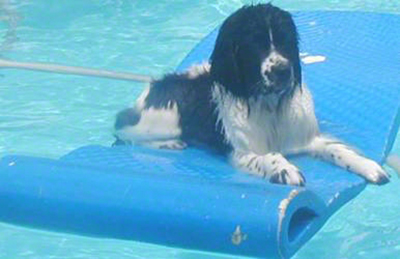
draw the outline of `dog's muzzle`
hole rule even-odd
[[[279,92],[283,91],[287,88],[290,88],[291,84],[292,84],[293,72],[292,66],[290,61],[276,52],[272,52],[264,61],[261,65],[261,73],[267,88],[267,92]]]
[[[269,72],[267,71],[266,70],[265,75],[268,79],[268,80],[272,87],[277,88],[275,87],[280,88],[288,86],[291,79],[291,67],[286,63],[284,65],[283,63],[272,66]]]

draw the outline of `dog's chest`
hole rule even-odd
[[[295,92],[292,98],[282,105],[279,109],[275,109],[273,104],[264,101],[250,102],[248,105],[241,101],[228,95],[223,97],[217,105],[218,115],[223,127],[225,137],[235,150],[239,150],[247,152],[253,152],[259,154],[265,154],[269,152],[294,153],[298,152],[308,144],[318,133],[318,127],[314,112],[314,108],[311,95],[307,89],[302,89]]]

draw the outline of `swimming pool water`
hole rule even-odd
[[[24,61],[42,61],[128,71],[156,76],[173,70],[195,44],[227,16],[243,4],[257,1],[221,0],[216,1],[202,0],[156,1],[136,0],[70,0],[54,1],[0,0],[0,57]],[[4,70],[0,72],[0,156],[11,153],[58,157],[82,145],[93,144],[109,145],[113,140],[111,131],[115,113],[133,101],[144,85],[135,83],[93,78],[33,72]],[[391,183],[382,187],[368,186],[364,192],[333,216],[323,228],[294,258],[400,258],[400,200],[398,192],[399,180],[395,175]],[[127,241],[99,239],[41,231],[0,224],[0,258],[206,258],[228,258],[227,256],[164,247]],[[275,4],[290,10],[359,10],[363,11],[400,13],[400,2],[396,0],[347,0],[295,0],[275,0]],[[393,152],[400,154],[400,136],[398,136]]]

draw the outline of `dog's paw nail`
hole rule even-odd
[[[300,176],[301,177],[301,181],[305,184],[306,183],[306,179],[302,173],[301,171],[297,171],[297,172]]]
[[[270,177],[269,182],[279,184],[287,184],[297,186],[304,186],[306,181],[305,180],[304,176],[302,174],[296,167],[292,166],[290,167],[281,169],[278,173],[275,173]]]
[[[383,185],[389,183],[390,181],[389,177],[385,175],[380,175],[378,179],[374,183],[378,185]]]
[[[276,173],[277,174],[272,175],[269,180],[270,183],[281,183],[280,178],[280,174]]]

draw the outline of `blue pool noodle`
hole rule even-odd
[[[366,182],[360,177],[328,164],[306,156],[289,157],[291,161],[301,168],[307,180],[306,188],[271,184],[232,168],[223,158],[195,148],[182,151],[151,150],[140,147],[118,147],[86,146],[75,150],[59,159],[52,159],[15,155],[3,157],[0,162],[0,221],[32,227],[99,237],[126,239],[178,247],[265,258],[289,258],[319,230],[331,215],[365,188]],[[301,52],[327,57],[325,62],[303,65],[304,77],[315,98],[316,110],[322,131],[338,137],[360,149],[368,156],[381,163],[391,150],[400,122],[399,110],[400,102],[400,61],[397,57],[400,52],[400,26],[400,16],[386,14],[343,12],[301,12],[293,14],[301,36]],[[177,68],[181,71],[193,63],[207,60],[213,47],[217,29],[201,41]]]

